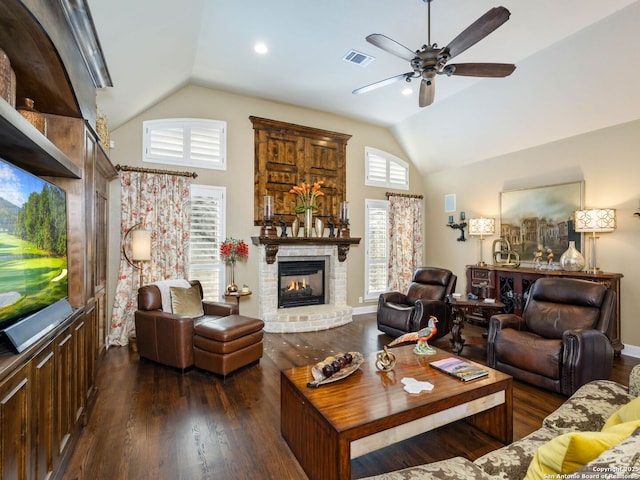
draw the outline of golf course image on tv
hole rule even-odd
[[[57,186],[0,159],[0,330],[68,296],[67,253],[67,212],[65,191]]]

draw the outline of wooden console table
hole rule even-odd
[[[527,300],[530,288],[539,278],[552,276],[582,279],[602,284],[616,293],[616,302],[615,317],[610,328],[609,337],[616,356],[619,356],[624,347],[620,339],[620,324],[621,300],[620,283],[623,275],[619,273],[602,273],[594,274],[583,272],[572,272],[560,270],[550,270],[521,267],[481,266],[472,265],[467,267],[467,291],[477,295],[480,299],[488,297],[495,298],[505,305],[504,312],[521,315]]]

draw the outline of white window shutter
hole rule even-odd
[[[147,147],[146,156],[159,161],[163,159],[168,160],[179,161],[184,155],[184,151],[183,132],[181,128],[159,128],[155,129],[147,125],[147,134],[149,137],[149,143]]]
[[[378,298],[379,295],[387,291],[388,283],[389,228],[388,223],[388,201],[366,199],[365,204],[366,217],[365,220],[365,299],[372,300]]]
[[[386,152],[369,147],[365,147],[365,185],[375,186],[405,190],[409,190],[409,170],[408,163]]]
[[[405,187],[408,188],[408,170],[405,165],[401,165],[393,161],[389,161],[389,176],[388,178],[389,182],[393,187],[401,189]]]
[[[367,155],[366,176],[367,181],[371,184],[385,184],[387,177],[387,163],[386,159],[378,155],[377,155],[371,153]]]
[[[191,185],[191,204],[190,262],[189,280],[199,280],[202,284],[205,300],[214,301],[219,301],[223,292],[224,278],[224,269],[219,257],[219,248],[224,238],[225,189],[221,187],[216,187],[200,185]]]
[[[163,119],[143,122],[143,161],[166,164],[222,170],[226,169],[226,122],[216,120],[198,119]]]

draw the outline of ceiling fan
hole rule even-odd
[[[505,77],[511,74],[516,68],[514,64],[496,63],[471,63],[447,64],[448,61],[466,50],[487,36],[507,21],[510,16],[509,10],[502,6],[493,8],[479,18],[456,37],[445,48],[439,48],[435,43],[431,45],[430,26],[430,4],[432,0],[423,0],[428,6],[428,43],[415,52],[384,35],[375,33],[367,36],[366,40],[373,45],[410,62],[412,71],[382,80],[354,90],[353,94],[361,94],[403,80],[409,82],[413,79],[421,78],[419,97],[419,107],[425,107],[433,103],[435,94],[435,76],[439,74],[481,77]]]

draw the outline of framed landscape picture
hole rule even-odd
[[[542,264],[546,264],[549,258],[553,262],[558,262],[562,253],[567,250],[569,241],[574,241],[577,249],[582,252],[582,235],[574,230],[573,213],[583,208],[584,192],[584,181],[501,192],[500,197],[500,235],[510,243],[511,249],[519,254],[522,263],[536,263],[537,257]]]

